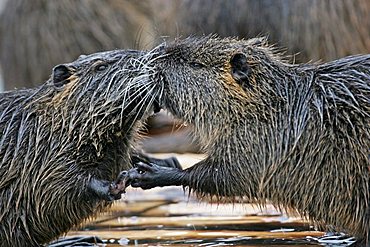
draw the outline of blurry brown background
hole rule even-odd
[[[370,0],[208,0],[54,0],[0,0],[0,64],[5,90],[36,86],[47,80],[53,67],[57,64],[72,61],[82,54],[88,54],[98,51],[114,49],[149,49],[157,43],[179,37],[215,33],[221,36],[237,36],[241,37],[268,36],[270,43],[282,48],[293,62],[326,61],[349,55],[370,52]],[[149,121],[149,131],[156,139],[148,139],[143,143],[144,149],[150,152],[195,152],[199,150],[196,145],[190,143],[187,130],[176,131],[181,124],[169,119],[164,112]],[[173,133],[170,138],[165,134]]]

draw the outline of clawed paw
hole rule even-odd
[[[133,168],[127,171],[122,172],[119,177],[123,181],[121,187],[125,188],[130,185],[135,188],[150,189],[156,187],[160,187],[174,185],[181,185],[180,177],[183,172],[182,168],[177,163],[176,159],[171,166],[164,166],[148,162],[148,163],[140,161],[135,164]],[[165,163],[169,165],[169,162]]]
[[[148,163],[138,162],[135,168],[130,169],[128,172],[128,176],[132,187],[139,187],[143,189],[149,189],[155,187],[156,174],[164,168],[152,163]]]

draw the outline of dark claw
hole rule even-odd
[[[128,172],[124,171],[119,174],[119,175],[116,181],[115,182],[111,182],[94,178],[91,179],[88,185],[88,189],[93,193],[99,198],[103,200],[105,200],[109,202],[116,200],[121,199],[121,194],[125,192],[125,188],[129,185],[129,181]]]
[[[109,189],[108,196],[113,199],[110,201],[117,200],[121,199],[121,194],[125,192],[122,192],[120,188],[119,188],[117,184],[113,183],[111,183]]]
[[[172,157],[169,158],[165,160],[168,162],[165,162],[169,165],[166,167],[178,168],[176,169],[182,170],[182,168],[178,160],[176,159],[178,158]]]
[[[146,163],[140,162],[138,163],[137,163],[135,168],[140,172],[153,172],[153,170],[154,166],[155,166],[157,165],[150,163]]]
[[[178,168],[178,169],[182,170],[181,166],[177,159],[175,157],[171,157],[166,159],[160,159],[152,157],[147,156],[143,154],[135,154],[131,156],[133,166],[136,167],[137,164],[141,162],[146,163],[151,163],[155,164],[159,166],[166,167]]]
[[[124,180],[124,187],[130,185],[133,187],[139,187],[143,189],[148,189],[160,186],[177,185],[181,184],[180,178],[182,173],[182,169],[178,161],[175,157],[164,159],[159,159],[147,156],[143,154],[137,153],[133,153],[131,159],[132,163],[134,167],[128,171],[125,171],[119,175],[120,180]]]
[[[128,172],[126,171],[122,171],[117,178],[116,183],[120,183],[118,182],[125,180],[127,178],[128,174]]]

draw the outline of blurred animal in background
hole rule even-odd
[[[349,55],[370,53],[370,0],[355,0],[351,1],[343,0],[332,1],[328,0],[238,0],[231,1],[215,0],[184,0],[180,8],[179,21],[179,29],[184,35],[195,34],[206,34],[215,33],[221,36],[237,36],[247,38],[259,36],[268,36],[270,42],[275,43],[280,47],[285,47],[288,55],[297,54],[296,58],[299,62],[318,61],[316,60],[329,61]]]
[[[339,1],[321,0],[236,0],[232,1],[214,0],[159,0],[155,1],[141,0],[108,0],[103,2],[99,0],[66,0],[58,1],[36,0],[32,1],[22,0],[6,1],[1,18],[0,60],[7,89],[41,84],[47,78],[52,65],[74,60],[81,54],[87,54],[103,50],[130,48],[150,48],[154,42],[159,43],[161,36],[173,37],[215,33],[221,36],[255,37],[260,35],[267,36],[271,42],[287,49],[287,54],[299,54],[295,57],[302,62],[321,60],[327,61],[352,54],[366,53],[370,52],[370,4],[369,0]]]
[[[153,30],[152,23],[152,15],[148,1],[122,0],[109,0],[105,1],[95,0],[66,0],[58,1],[36,0],[32,1],[22,0],[12,0],[7,2],[0,21],[1,33],[0,59],[5,83],[5,89],[28,87],[39,85],[48,78],[50,71],[54,65],[75,60],[80,54],[88,54],[103,50],[150,47],[155,37],[147,30]]]

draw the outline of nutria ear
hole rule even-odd
[[[72,75],[72,71],[70,67],[64,64],[60,64],[62,65],[57,65],[57,66],[53,68],[53,73],[52,78],[53,76],[53,82],[55,86],[60,87],[68,83],[68,81],[67,79]]]
[[[248,64],[246,55],[242,53],[237,53],[235,54],[234,54],[230,61],[231,67],[231,74],[234,80],[238,83],[244,88],[248,89],[252,89],[252,86],[249,81],[249,77],[250,69]]]

